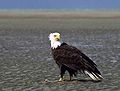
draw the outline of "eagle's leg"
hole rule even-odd
[[[60,71],[60,77],[59,81],[63,81],[63,75],[64,75],[66,70],[64,66],[61,66]]]
[[[71,81],[73,76],[73,75],[74,74],[70,73],[69,72],[70,76],[69,80]]]
[[[75,70],[70,69],[72,70],[68,70],[70,77],[70,82],[72,79],[76,80],[74,79],[77,79],[77,71]],[[74,77],[75,78],[73,78],[73,77]]]
[[[60,77],[59,81],[63,81],[63,75],[64,75],[62,71],[61,70]]]

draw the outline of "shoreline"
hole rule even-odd
[[[46,17],[55,18],[120,18],[120,11],[116,11],[112,10],[114,11],[110,10],[112,11],[108,10],[109,11],[105,10],[97,10],[99,11],[93,10],[76,10],[74,11],[70,10],[72,11],[68,10],[69,11],[63,10],[59,11],[58,9],[58,11],[46,10],[0,10],[0,18],[48,18]]]

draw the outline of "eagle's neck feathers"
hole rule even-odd
[[[56,49],[57,47],[61,46],[62,43],[59,41],[51,41],[51,47],[52,49]]]

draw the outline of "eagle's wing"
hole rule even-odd
[[[77,70],[81,70],[79,71],[85,72],[86,71],[95,73],[100,74],[100,73],[96,67],[96,65],[92,60],[79,50],[75,47],[67,45],[68,44],[64,44],[64,45],[58,48],[54,54],[54,59],[55,59],[57,64],[60,65],[61,65],[61,64],[66,66],[72,69]]]
[[[93,61],[80,50],[73,46],[71,46],[65,43],[63,47],[61,48],[63,49],[70,52],[77,54],[76,55],[81,57],[81,59],[83,59],[87,61],[92,65],[97,66]]]

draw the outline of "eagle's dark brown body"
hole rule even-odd
[[[61,46],[57,47],[56,49],[52,49],[52,51],[53,57],[60,69],[60,74],[62,79],[63,77],[63,76],[66,70],[69,72],[71,78],[73,75],[76,76],[78,71],[85,73],[86,70],[88,73],[93,75],[96,79],[98,78],[102,79],[100,78],[102,77],[100,72],[97,68],[96,64],[88,57],[83,53],[75,47],[69,45],[65,43],[62,43]]]

